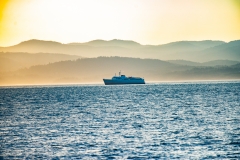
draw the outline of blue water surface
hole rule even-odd
[[[139,85],[108,86],[98,85],[50,86],[0,87],[0,159],[215,159],[240,159],[240,81],[233,82],[205,82],[183,83],[170,83]]]

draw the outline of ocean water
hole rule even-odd
[[[0,159],[120,159],[236,159],[240,159],[240,81],[234,82],[207,82],[185,83],[169,83],[138,85],[111,86],[97,85],[52,86],[0,87]]]

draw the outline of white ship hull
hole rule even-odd
[[[132,84],[145,84],[145,81],[143,80],[127,80],[129,79],[123,80],[117,80],[107,79],[103,79],[103,80],[106,86],[107,85],[117,85]]]

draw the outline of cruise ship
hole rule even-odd
[[[145,84],[145,82],[143,78],[137,77],[126,77],[125,75],[121,75],[121,72],[119,72],[119,76],[116,76],[116,75],[111,78],[113,79],[103,79],[103,80],[106,86],[107,85],[116,85],[131,84]]]

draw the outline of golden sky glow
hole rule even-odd
[[[50,40],[64,43],[77,42],[84,42],[97,39],[102,39],[107,40],[116,39],[133,40],[143,44],[161,44],[174,41],[187,40],[221,40],[228,41],[240,39],[240,0],[0,0],[0,46],[6,46],[13,45],[25,40],[33,39]]]

